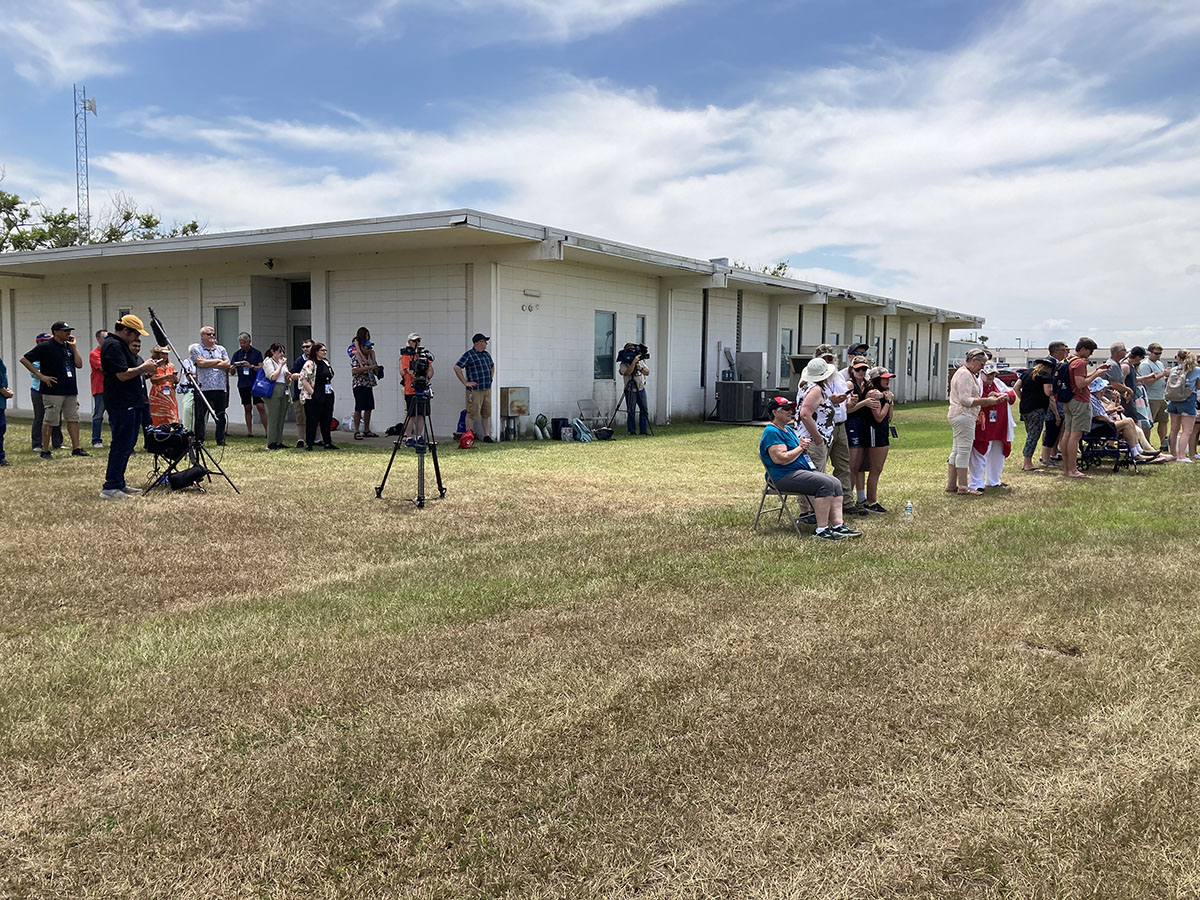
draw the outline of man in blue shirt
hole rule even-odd
[[[491,410],[491,389],[494,378],[495,366],[487,348],[490,337],[478,332],[472,337],[473,347],[462,355],[454,367],[455,374],[467,389],[466,410],[466,425],[471,429],[476,418],[480,419],[480,428],[477,433],[482,435],[481,441],[488,444],[494,442],[489,433]]]
[[[781,492],[803,494],[811,499],[816,525],[815,538],[827,541],[838,541],[848,537],[858,537],[862,534],[843,525],[843,488],[837,477],[813,470],[806,451],[811,441],[806,437],[800,437],[789,427],[797,407],[791,399],[779,396],[768,401],[767,410],[770,420],[763,433],[759,448],[760,458],[775,485]]]
[[[239,350],[234,352],[230,359],[231,364],[237,374],[237,386],[243,407],[248,437],[253,437],[251,403],[257,408],[264,433],[268,427],[264,399],[252,396],[251,390],[264,359],[262,352],[252,346],[250,333],[243,332],[238,335]]]

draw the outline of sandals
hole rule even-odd
[[[364,436],[362,432],[355,432],[352,439],[359,441],[363,440]]]
[[[368,431],[363,432],[363,437],[368,438],[377,438],[380,436],[373,432],[368,430]]]

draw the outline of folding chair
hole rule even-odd
[[[754,523],[753,529],[757,530],[760,517],[765,512],[777,511],[777,525],[781,522],[783,515],[786,513],[798,537],[803,535],[800,528],[799,516],[794,515],[788,504],[788,496],[803,498],[811,511],[813,507],[811,497],[801,492],[780,490],[767,471],[764,472],[765,483]],[[778,497],[781,505],[777,507],[764,508],[768,497]]]
[[[601,417],[598,406],[594,399],[581,399],[577,401],[580,417],[588,426],[594,429],[604,424]]]

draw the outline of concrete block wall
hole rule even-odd
[[[615,348],[618,353],[626,342],[636,340],[636,316],[646,317],[646,343],[653,348],[657,338],[657,279],[633,273],[574,264],[501,264],[498,274],[498,322],[493,350],[497,366],[497,386],[530,386],[531,413],[572,417],[578,415],[577,400],[591,398],[605,415],[615,407],[623,382],[614,364],[614,378],[596,381],[593,368],[596,311],[615,313]],[[647,391],[650,409],[654,409],[658,389],[652,353]],[[541,293],[533,298],[524,293],[528,291]]]
[[[671,293],[672,317],[672,331],[670,339],[672,361],[670,378],[671,382],[672,419],[677,422],[700,419],[707,411],[703,409],[703,395],[699,381],[700,365],[700,350],[702,335],[702,294],[700,290],[677,290]]]
[[[34,347],[37,333],[48,332],[52,323],[61,319],[75,326],[83,369],[78,374],[80,403],[90,411],[89,370],[87,356],[93,345],[88,283],[47,279],[43,283],[14,289],[12,296],[15,300],[12,312],[14,357],[6,361],[10,385],[16,396],[8,402],[11,408],[28,410],[32,407],[29,395],[32,378],[18,360],[26,352]]]

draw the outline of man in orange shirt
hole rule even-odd
[[[89,357],[91,372],[91,392],[93,401],[92,424],[92,447],[97,450],[103,447],[101,436],[101,431],[105,409],[104,404],[104,381],[100,357],[100,348],[108,334],[106,330],[101,329],[95,333],[96,345],[90,352]]]

